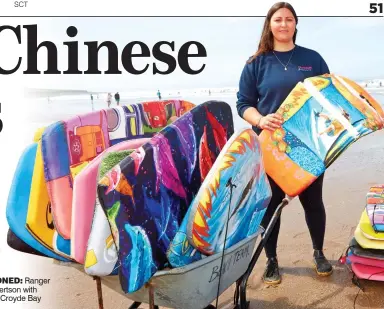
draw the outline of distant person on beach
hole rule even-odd
[[[209,97],[211,94],[211,92],[209,88]]]
[[[107,102],[109,108],[112,102],[112,94],[110,93],[108,93],[107,98]]]
[[[118,92],[117,92],[114,97],[115,97],[115,98],[117,105],[118,106],[119,106],[120,98],[120,96]]]
[[[159,90],[157,92],[158,99],[161,100],[161,94]]]
[[[249,58],[244,67],[240,78],[237,105],[238,114],[251,125],[254,131],[259,134],[264,130],[274,131],[282,126],[284,120],[282,115],[275,113],[297,83],[307,78],[324,74],[330,72],[326,63],[318,52],[296,45],[297,26],[298,18],[293,7],[288,2],[278,2],[271,7],[266,17],[257,52]],[[332,266],[323,254],[323,247],[326,224],[326,214],[322,196],[324,174],[322,174],[303,192],[298,196],[304,209],[306,222],[311,236],[313,248],[313,260],[316,272],[321,276],[329,276],[333,270]],[[280,216],[264,246],[267,258],[267,264],[262,280],[267,284],[279,284],[281,280],[277,257],[277,244],[280,227]],[[274,182],[272,178],[268,177],[272,192],[272,198],[261,223],[265,229],[268,225],[276,209],[285,197],[285,192]]]
[[[94,104],[93,99],[93,95],[92,94],[90,95],[92,107],[92,112],[94,109]]]

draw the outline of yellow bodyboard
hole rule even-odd
[[[372,226],[367,213],[366,210],[364,210],[361,216],[359,224],[361,232],[366,238],[374,240],[379,240],[384,241],[384,232],[375,232],[375,231]]]
[[[356,229],[354,235],[355,239],[359,244],[362,248],[367,249],[375,249],[384,250],[384,241],[382,240],[374,240],[366,238],[362,232],[359,224]]]

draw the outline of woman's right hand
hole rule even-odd
[[[268,130],[273,131],[276,129],[280,128],[284,121],[283,117],[281,115],[274,113],[273,114],[269,114],[261,118],[258,127],[259,125],[259,128]]]

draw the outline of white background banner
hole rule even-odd
[[[212,0],[208,1],[204,0],[196,0],[188,2],[176,0],[167,0],[159,1],[155,0],[139,1],[115,0],[104,1],[82,0],[60,0],[56,1],[48,0],[29,0],[25,1],[5,0],[0,1],[0,11],[1,16],[265,16],[268,10],[276,1],[262,1],[248,0],[226,1]],[[299,16],[383,16],[383,2],[379,1],[359,0],[360,1],[337,0],[310,1],[304,0],[293,0],[289,1],[295,8]]]

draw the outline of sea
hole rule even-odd
[[[28,99],[27,109],[28,109],[27,115],[28,127],[32,130],[31,134],[39,127],[48,125],[56,121],[66,119],[78,115],[91,112],[93,110],[98,110],[108,108],[107,101],[107,93],[98,93],[96,92],[82,95],[68,95],[46,98]],[[217,88],[215,89],[196,89],[171,91],[162,93],[162,99],[166,100],[177,99],[184,99],[197,105],[212,100],[224,101],[231,106],[234,121],[235,129],[239,129],[251,126],[239,116],[236,109],[237,93],[237,88]],[[157,100],[156,91],[150,92],[119,92],[121,98],[120,105],[126,105],[153,100]],[[384,107],[384,87],[380,88],[367,88],[368,92]],[[117,106],[113,97],[111,107]],[[93,100],[90,99],[92,94]]]

